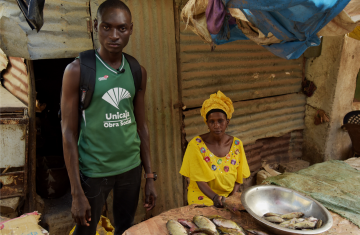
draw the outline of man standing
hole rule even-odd
[[[141,178],[141,164],[144,168],[146,181],[145,190],[146,197],[144,207],[150,211],[155,205],[157,195],[153,184],[157,174],[152,174],[150,159],[149,139],[145,116],[144,100],[147,78],[145,69],[141,66],[141,83],[137,91],[129,62],[124,56],[123,49],[127,44],[133,29],[130,10],[121,0],[107,0],[98,7],[97,18],[94,22],[94,27],[98,34],[98,38],[101,45],[99,49],[95,50],[96,70],[96,77],[95,86],[90,105],[79,113],[80,82],[80,63],[78,59],[68,65],[64,73],[61,106],[64,156],[71,184],[72,202],[71,212],[77,225],[73,235],[95,235],[96,227],[101,215],[103,206],[110,191],[114,192],[113,210],[115,223],[115,234],[121,234],[132,225],[138,201]]]

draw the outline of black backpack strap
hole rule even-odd
[[[130,67],[132,74],[134,82],[135,88],[135,95],[140,90],[142,81],[142,76],[141,67],[138,61],[133,57],[132,56],[125,53],[123,53],[130,66]]]
[[[87,51],[82,52],[79,54],[80,70],[80,98],[79,109],[82,110],[86,109],[90,104],[95,87],[96,77],[96,63],[95,50],[89,50]]]

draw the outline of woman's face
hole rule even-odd
[[[226,115],[223,113],[219,112],[215,112],[208,115],[207,124],[210,131],[210,133],[217,135],[223,135],[229,123],[229,120],[227,120]]]

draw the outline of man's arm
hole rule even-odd
[[[134,113],[137,125],[137,131],[139,135],[141,141],[140,150],[140,155],[142,163],[145,173],[150,174],[152,173],[151,165],[149,137],[148,128],[147,127],[145,113],[145,95],[147,79],[147,74],[145,69],[141,65],[142,77],[142,81],[141,86],[139,90],[136,94],[134,104]],[[156,200],[157,196],[156,191],[154,185],[154,179],[146,179],[145,192],[146,195],[144,207],[149,211],[156,205]]]
[[[89,226],[87,221],[91,221],[91,208],[81,186],[79,171],[78,150],[77,141],[78,143],[78,135],[79,97],[80,75],[80,64],[77,59],[66,67],[63,77],[62,92],[61,109],[63,144],[64,157],[71,185],[71,192],[73,200],[71,210],[73,218],[78,225]]]

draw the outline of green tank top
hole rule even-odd
[[[122,58],[122,63],[118,71],[114,69],[103,61],[96,51],[96,80],[95,87],[91,102],[88,108],[83,111],[80,127],[80,132],[78,144],[79,156],[79,167],[81,171],[85,176],[94,178],[112,176],[126,172],[140,165],[141,161],[140,156],[140,139],[138,135],[134,114],[133,100],[135,95],[135,86],[130,67],[124,56]],[[125,69],[125,72],[120,73],[121,69]]]

